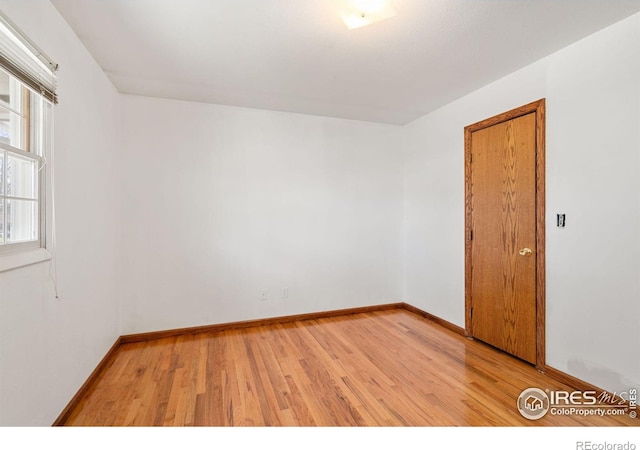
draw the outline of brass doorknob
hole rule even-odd
[[[532,254],[532,250],[529,248],[524,248],[520,250],[519,253],[522,256],[528,256]]]

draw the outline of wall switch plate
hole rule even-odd
[[[265,301],[268,300],[268,290],[261,290],[260,293],[260,299],[261,301]]]
[[[566,215],[564,214],[557,214],[557,227],[562,228],[564,228],[566,223]]]

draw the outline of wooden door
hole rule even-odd
[[[524,107],[467,128],[467,275],[467,334],[534,364],[543,365],[538,356],[544,357],[539,347],[544,316],[539,314],[540,300],[538,289],[542,289],[539,259],[544,257],[539,226],[544,227],[544,212],[540,220],[540,170],[540,116],[544,113],[538,108],[533,109]]]

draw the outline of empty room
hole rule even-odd
[[[370,427],[511,427],[639,429],[636,400],[640,371],[640,0],[179,0],[0,0],[0,424],[4,427]]]

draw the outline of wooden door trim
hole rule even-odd
[[[546,334],[545,283],[545,135],[545,98],[486,119],[465,127],[465,260],[465,334],[469,337],[473,336],[471,320],[471,310],[472,306],[471,291],[472,282],[471,225],[472,216],[471,203],[471,136],[473,132],[532,113],[536,113],[536,245],[537,266],[536,271],[536,367],[541,370],[546,366],[546,347],[545,342]]]

